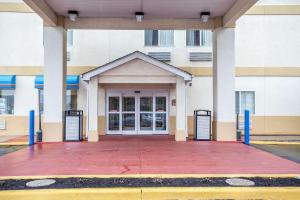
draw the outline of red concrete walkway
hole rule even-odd
[[[241,143],[211,142],[196,142],[192,141],[184,142],[176,142],[168,136],[132,137],[118,136],[102,137],[102,142],[94,143],[89,143],[85,142],[77,143],[60,143],[38,144],[31,148],[25,148],[16,152],[0,157],[0,176],[33,175],[56,175],[121,174],[210,174],[214,173],[219,174],[259,174],[266,173],[268,174],[281,173],[287,174],[292,173],[300,173],[300,165],[293,162],[256,149]]]

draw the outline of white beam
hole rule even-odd
[[[214,29],[214,19],[210,19],[206,24],[199,19],[145,19],[141,22],[137,22],[134,18],[79,18],[75,21],[72,21],[66,17],[64,27],[67,29],[96,29],[127,30],[135,30],[156,29],[163,30],[163,29],[167,30],[169,29],[173,30],[196,29]]]
[[[48,26],[56,26],[57,24],[57,16],[54,12],[47,4],[44,0],[24,0],[25,3],[35,12],[43,19],[45,25]]]
[[[259,0],[237,0],[235,3],[227,12],[223,17],[223,27],[234,27],[235,25],[236,20],[240,17],[258,1]]]

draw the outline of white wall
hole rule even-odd
[[[255,91],[255,115],[262,116],[300,116],[300,77],[236,77],[236,91]]]
[[[299,5],[300,3],[300,1],[298,0],[259,0],[257,3],[257,5]]]
[[[213,111],[213,90],[212,77],[194,77],[193,79],[192,86],[188,86],[187,93],[187,115],[192,117],[194,110],[202,109],[209,110]]]
[[[236,28],[236,66],[243,67],[300,67],[300,58],[299,54],[300,50],[300,39],[299,35],[300,31],[300,15],[269,15],[265,16],[259,15],[245,15],[238,20]]]
[[[186,34],[186,30],[178,30],[174,31],[174,46],[170,47],[154,47],[144,46],[144,31],[142,30],[74,30],[73,37],[74,45],[69,49],[71,57],[71,61],[67,63],[70,66],[99,66],[106,63],[130,53],[134,51],[140,51],[145,53],[152,52],[171,52],[171,60],[170,64],[177,66],[211,66],[211,62],[189,62],[189,52],[211,51],[211,47],[186,47],[186,41],[185,43]]]
[[[34,13],[16,13],[0,12],[0,66],[39,66],[43,65],[43,27],[42,20]]]
[[[34,109],[37,115],[38,111],[38,91],[39,90],[34,87],[34,83],[35,77],[33,76],[17,76],[16,82],[16,86],[14,98],[14,107],[15,111],[14,114],[16,115],[23,116],[27,116],[29,115],[29,111],[33,109]]]

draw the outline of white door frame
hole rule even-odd
[[[111,134],[134,135],[141,135],[164,134],[168,134],[169,126],[169,91],[167,90],[163,90],[159,89],[157,90],[147,89],[143,90],[139,89],[133,90],[134,89],[129,90],[125,90],[107,89],[106,94],[107,92],[105,106],[106,104],[106,134]],[[122,128],[122,97],[124,97],[125,96],[135,96],[135,130],[131,131],[123,131]],[[149,97],[151,96],[152,98],[152,119],[153,129],[151,130],[140,130],[140,97]],[[109,112],[109,104],[108,106],[109,101],[109,97],[112,97],[110,96],[115,96],[119,97],[119,112],[114,112],[119,114],[119,130],[109,130],[109,113],[113,113],[113,112]],[[156,113],[165,113],[166,115],[166,130],[156,130],[155,125],[155,123]],[[166,97],[166,111],[164,112],[156,112],[155,110],[155,98],[159,96],[163,96]],[[137,91],[137,90],[141,92],[140,93],[136,93],[133,91]],[[147,112],[143,112],[141,113],[145,113]]]

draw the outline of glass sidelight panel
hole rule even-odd
[[[166,129],[166,113],[156,113],[155,118],[155,129],[158,130],[165,131]]]
[[[115,130],[119,130],[119,115],[117,112],[116,114],[114,113],[115,114],[110,113],[109,116],[109,130],[113,131]]]
[[[156,106],[155,111],[158,112],[165,112],[166,110],[166,97],[156,97],[155,100],[155,104]]]
[[[153,97],[151,96],[143,96],[145,97],[140,97],[140,115],[139,113],[140,118],[139,123],[141,132],[142,131],[152,131],[153,129]]]
[[[118,96],[109,96],[108,101],[108,130],[111,131],[119,131],[120,129],[120,111],[119,107],[120,101],[120,97]]]
[[[147,130],[152,131],[153,129],[153,114],[151,113],[141,113],[140,116],[140,130],[146,131]]]
[[[124,114],[123,112],[122,117],[122,130],[126,131],[131,130],[135,130],[135,115],[134,113],[130,113]]]

